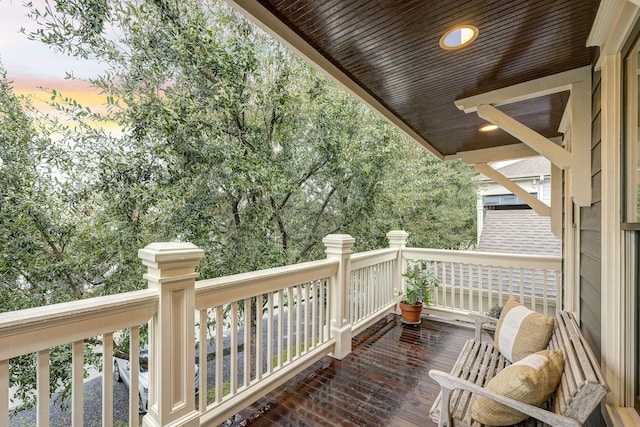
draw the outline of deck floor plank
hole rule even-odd
[[[434,426],[428,416],[428,412],[440,389],[428,375],[428,371],[433,368],[450,371],[464,343],[474,335],[473,329],[465,326],[423,318],[421,324],[416,326],[403,325],[398,316],[391,315],[353,338],[353,352],[341,361],[327,357],[314,364],[285,384],[259,400],[235,416],[231,425],[262,426],[355,426],[395,426],[399,427]]]

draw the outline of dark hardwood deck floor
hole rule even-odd
[[[353,352],[341,361],[326,357],[235,416],[234,424],[252,426],[411,426],[434,426],[427,414],[440,388],[427,374],[432,367],[449,372],[465,341],[473,337],[473,330],[469,327],[423,318],[421,324],[416,326],[402,325],[399,316],[390,315],[353,339]]]

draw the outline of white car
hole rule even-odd
[[[139,404],[139,411],[142,415],[147,412],[149,395],[148,394],[148,387],[149,383],[148,374],[148,349],[140,349],[138,384]],[[124,382],[127,387],[130,388],[130,364],[128,359],[117,357],[113,357],[114,363],[113,376],[115,382]],[[199,368],[197,364],[195,366],[195,389],[196,395],[199,391]]]

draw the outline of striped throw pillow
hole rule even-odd
[[[545,350],[532,354],[505,368],[489,381],[485,388],[494,392],[528,404],[540,407],[547,401],[556,388],[560,380],[564,365],[564,360],[562,350]],[[472,418],[487,426],[504,426],[518,423],[528,418],[526,414],[479,395],[475,400],[472,407]]]
[[[515,362],[531,354],[547,348],[550,339],[554,328],[554,319],[531,310],[520,304],[515,297],[510,297],[503,310],[497,324],[494,339],[494,345],[503,356],[511,362]]]

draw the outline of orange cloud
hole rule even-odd
[[[51,101],[51,91],[54,90],[63,97],[73,99],[83,107],[87,107],[94,113],[106,113],[107,109],[107,96],[94,87],[88,82],[80,80],[57,79],[49,78],[19,78],[13,80],[12,86],[16,95],[23,95],[31,99],[33,104],[39,111],[59,117],[64,120],[64,116],[58,114],[50,104],[52,102],[62,103],[62,98]],[[115,123],[97,123],[93,122],[92,124],[102,127],[110,131],[119,131],[119,126]]]

